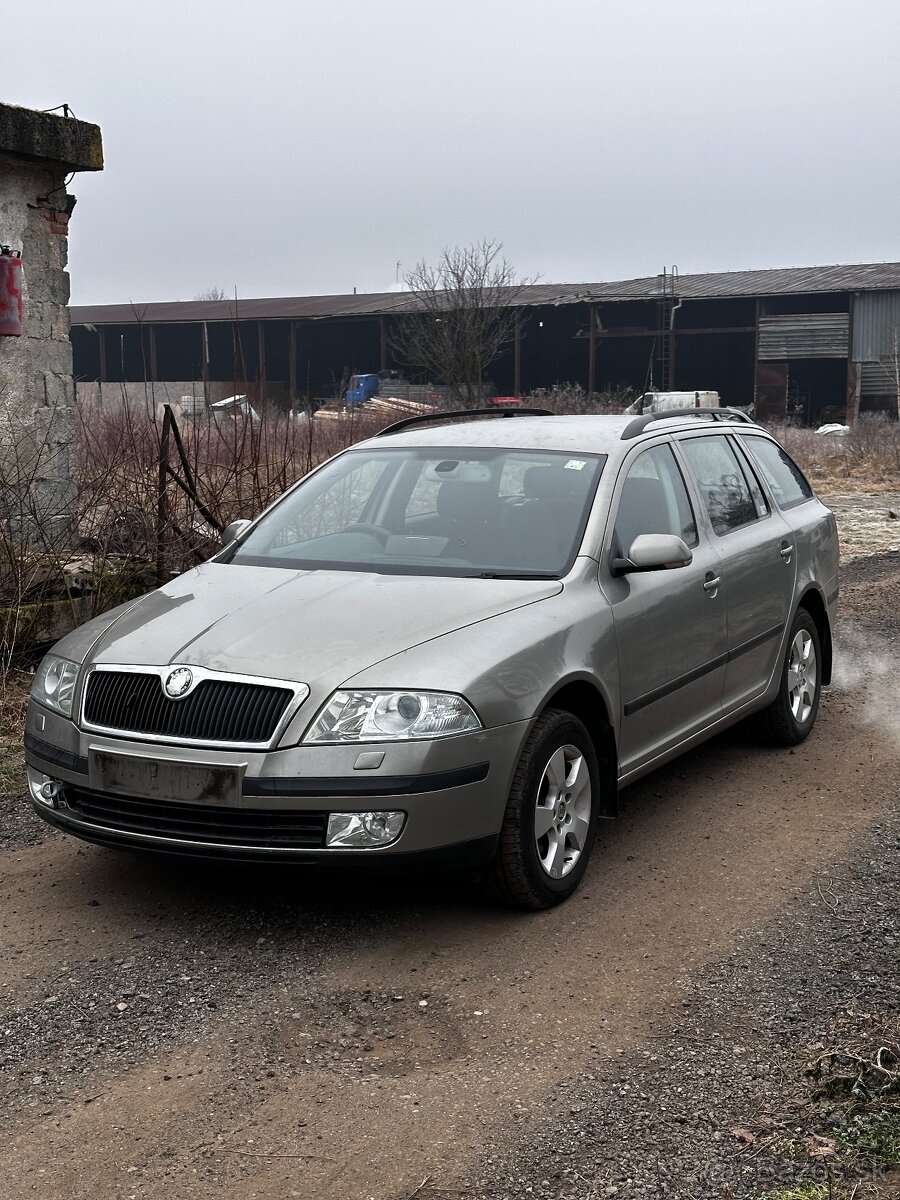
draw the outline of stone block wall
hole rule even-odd
[[[0,243],[22,252],[24,288],[24,325],[22,337],[0,337],[0,405],[25,418],[42,406],[73,406],[72,354],[68,321],[69,278],[66,270],[68,214],[64,210],[68,201],[64,172],[0,157]]]
[[[74,171],[102,169],[102,146],[98,127],[71,118],[0,104],[0,244],[22,253],[24,316],[22,336],[0,336],[0,463],[7,500],[15,496],[19,516],[26,508],[51,523],[65,522],[73,491],[71,455],[75,424],[75,394],[69,326],[68,226],[75,199],[67,190],[67,180]],[[21,484],[27,478],[27,505]]]

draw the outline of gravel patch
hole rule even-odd
[[[562,1086],[539,1117],[509,1122],[495,1132],[464,1188],[453,1192],[423,1189],[422,1200],[510,1200],[526,1196],[542,1200],[645,1200],[650,1196],[704,1200],[742,1200],[796,1184],[829,1187],[816,1128],[806,1107],[804,1073],[812,1048],[823,1046],[848,1015],[885,1018],[900,1011],[900,785],[895,807],[869,831],[849,859],[833,865],[760,930],[746,933],[728,957],[677,982],[684,996],[672,1014],[672,1026],[658,1041],[612,1059],[598,1057],[595,1065]],[[881,704],[885,686],[895,699],[900,639],[900,558],[890,552],[852,561],[842,571],[841,611],[853,615],[841,621],[836,636],[836,686],[872,695],[871,717],[900,733],[895,703]],[[900,1182],[883,1178],[876,1167],[856,1195],[900,1196]],[[794,1124],[784,1121],[793,1104]],[[762,1136],[767,1127],[783,1136]]]
[[[872,828],[852,860],[837,865],[759,932],[745,936],[730,956],[678,983],[684,994],[668,1032],[657,1043],[620,1056],[617,1061],[601,1060],[557,1090],[557,1094],[538,1118],[506,1126],[493,1137],[465,1188],[455,1192],[423,1191],[424,1200],[477,1196],[482,1200],[511,1200],[525,1195],[546,1200],[589,1200],[602,1196],[641,1200],[653,1195],[691,1200],[752,1197],[796,1181],[822,1181],[823,1160],[794,1152],[798,1142],[815,1136],[800,1108],[782,1148],[758,1148],[753,1123],[779,1123],[786,1106],[803,1095],[802,1078],[810,1047],[821,1046],[849,1009],[862,1013],[896,1013],[900,1004],[898,945],[900,921],[900,810]]]

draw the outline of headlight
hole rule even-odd
[[[441,692],[374,691],[339,691],[334,693],[320,712],[304,738],[304,742],[377,742],[393,740],[426,739],[438,738],[482,728],[480,721],[470,706],[461,696]]]
[[[38,702],[57,711],[67,717],[71,717],[75,687],[79,669],[79,665],[49,653],[43,660],[32,683],[31,696]]]

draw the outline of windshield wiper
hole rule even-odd
[[[482,572],[470,577],[484,579],[505,579],[528,580],[558,580],[558,575],[546,572],[526,572],[504,571],[495,571],[493,572]]]

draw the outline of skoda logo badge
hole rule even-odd
[[[172,670],[165,679],[164,690],[167,696],[173,699],[178,699],[184,696],[190,688],[193,681],[193,676],[191,670],[183,667]]]

